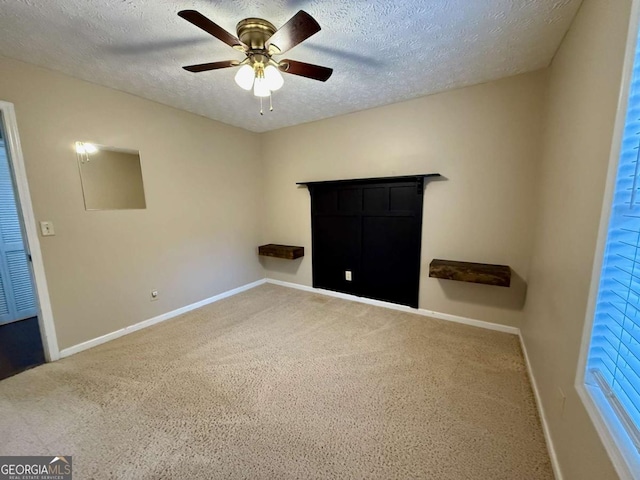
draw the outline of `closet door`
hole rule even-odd
[[[4,142],[0,141],[0,324],[36,316],[37,310],[32,283],[30,268],[24,246],[11,174],[5,148]]]
[[[423,180],[419,177],[413,178],[399,177],[396,178],[330,182],[308,184],[312,199],[312,227],[313,283],[315,287],[411,306],[418,308],[422,219]]]

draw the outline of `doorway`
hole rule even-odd
[[[43,265],[18,134],[13,105],[6,102],[0,102],[0,380],[48,361],[58,360],[58,351]]]
[[[37,310],[32,276],[28,262],[29,258],[25,246],[15,193],[15,188],[6,147],[4,129],[0,122],[0,379],[41,364],[45,361],[43,348],[37,320]]]

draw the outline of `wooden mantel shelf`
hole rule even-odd
[[[293,260],[304,256],[304,248],[305,247],[274,244],[267,244],[259,247],[259,255],[286,259]]]
[[[510,266],[444,260],[438,259],[434,259],[431,263],[429,269],[429,276],[435,278],[484,284],[505,287],[509,287],[511,279],[511,271]]]

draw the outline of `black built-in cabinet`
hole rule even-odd
[[[409,306],[418,308],[419,291],[424,181],[438,174],[416,176],[303,183],[309,188],[311,197],[313,284],[316,287]],[[351,282],[346,277],[346,272],[351,272]]]

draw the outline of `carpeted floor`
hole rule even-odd
[[[0,455],[73,455],[74,478],[177,479],[492,479],[553,479],[553,475],[517,337],[270,285],[265,285],[52,364],[47,364],[0,382]]]

